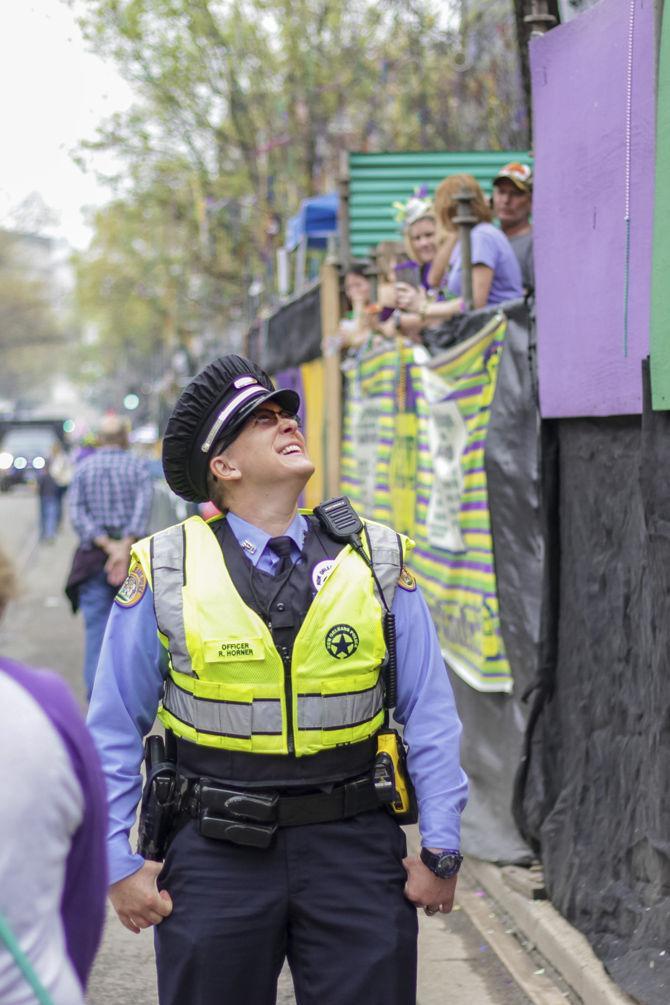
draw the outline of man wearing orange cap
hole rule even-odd
[[[494,214],[500,222],[501,229],[510,242],[520,264],[524,288],[527,293],[533,291],[535,286],[533,255],[532,225],[530,221],[532,210],[532,172],[529,166],[515,161],[503,167],[493,181],[493,206]]]

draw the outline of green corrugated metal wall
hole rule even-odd
[[[532,160],[526,151],[445,152],[349,153],[349,235],[351,254],[353,258],[364,258],[379,241],[399,239],[400,233],[399,225],[395,222],[392,204],[396,201],[406,201],[418,185],[426,184],[432,194],[439,183],[447,174],[466,173],[473,175],[488,193],[491,189],[491,180],[505,163],[517,160],[531,165]]]

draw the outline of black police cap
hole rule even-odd
[[[184,390],[178,400],[168,421],[163,440],[162,461],[165,477],[171,489],[187,501],[203,502],[208,500],[207,475],[210,458],[228,447],[240,431],[247,417],[262,404],[268,401],[276,401],[284,410],[296,414],[300,406],[300,397],[295,391],[287,389],[276,390],[269,376],[259,366],[242,356],[231,354],[216,359],[203,369]]]

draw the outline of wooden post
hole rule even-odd
[[[306,234],[303,234],[297,247],[295,265],[295,276],[294,293],[299,296],[303,291],[306,284],[307,243],[308,239]]]
[[[339,196],[338,207],[338,227],[339,259],[342,267],[345,272],[350,265],[351,255],[349,233],[349,189],[350,185],[348,161],[348,155],[347,151],[342,151],[340,157],[338,192]]]
[[[336,337],[340,313],[339,272],[336,262],[328,258],[320,269],[320,306],[324,367],[323,382],[325,427],[324,432],[324,487],[325,499],[339,494],[341,441],[342,437],[342,380],[340,366],[340,352]]]
[[[460,235],[462,271],[462,295],[465,311],[473,310],[472,267],[471,250],[471,231],[478,221],[472,209],[472,201],[474,194],[470,188],[463,187],[454,197],[458,205],[458,212],[453,218],[453,222],[459,227]]]
[[[530,29],[530,38],[542,36],[551,28],[556,24],[556,17],[549,13],[548,8],[547,0],[527,0],[526,5],[528,12],[524,18],[524,23],[528,25]]]
[[[522,28],[519,39],[520,48],[522,45],[521,60],[528,105],[528,119],[529,141],[531,149],[533,145],[533,107],[530,71],[529,45],[532,39],[541,37],[557,24],[557,18],[549,12],[547,0],[516,0],[515,6],[517,17],[517,24],[519,24],[519,6],[525,13],[522,20]],[[525,32],[525,38],[520,37]]]

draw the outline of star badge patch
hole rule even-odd
[[[416,580],[405,566],[402,567],[398,581],[398,585],[403,589],[409,592],[416,590],[417,585]]]
[[[327,634],[325,640],[325,645],[328,652],[331,656],[339,660],[347,659],[356,651],[359,645],[359,637],[356,631],[352,626],[345,624],[338,624],[330,629]]]

